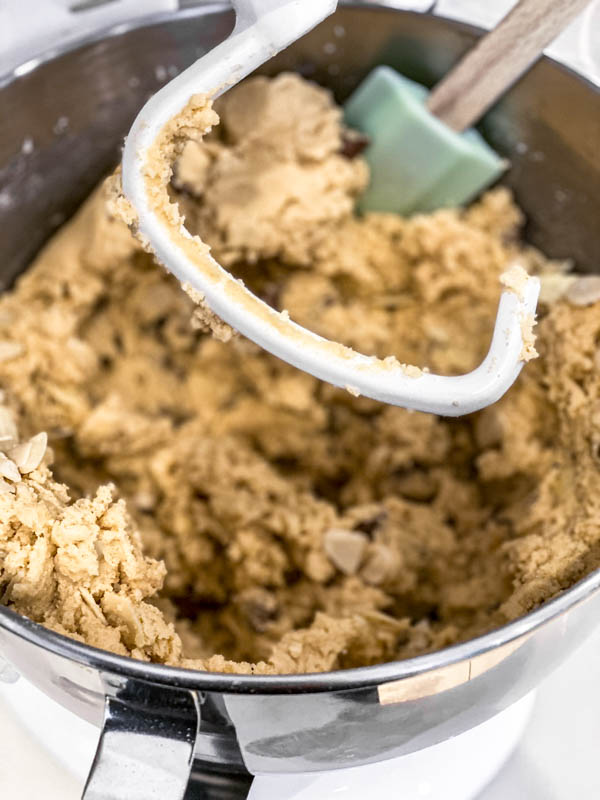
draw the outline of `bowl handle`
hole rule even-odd
[[[103,725],[97,750],[81,800],[183,800],[189,781],[200,717],[197,694],[187,690],[170,688],[130,679],[113,679],[108,682]]]

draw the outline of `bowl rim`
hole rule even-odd
[[[0,606],[0,635],[3,630],[33,645],[86,667],[128,678],[192,690],[217,691],[234,694],[251,694],[270,695],[316,693],[373,689],[385,683],[398,681],[472,659],[534,633],[600,592],[600,568],[531,612],[490,632],[433,652],[398,661],[391,661],[376,665],[318,673],[267,675],[212,672],[143,661],[110,652],[88,645],[46,628],[9,608]]]
[[[30,644],[87,667],[121,676],[192,690],[219,691],[234,694],[250,694],[273,695],[372,689],[384,683],[400,680],[471,659],[533,633],[587,600],[600,591],[600,567],[575,584],[527,614],[487,633],[433,652],[398,661],[392,661],[376,665],[318,673],[270,675],[218,673],[146,662],[93,647],[48,629],[7,607],[0,605],[0,628]],[[144,15],[127,22],[108,26],[40,53],[0,76],[0,90],[22,77],[67,53],[140,28],[150,27],[183,18],[192,18],[231,9],[227,0],[212,0],[203,4],[173,11]],[[366,4],[358,0],[341,0],[340,6],[375,13],[397,13],[418,17],[428,16],[466,32],[481,34],[484,30],[476,26],[433,13],[433,7],[423,11],[391,8],[385,1]],[[600,88],[585,76],[549,57],[539,59],[568,74],[595,92],[600,92]]]

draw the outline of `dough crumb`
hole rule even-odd
[[[181,285],[185,292],[195,304],[196,306],[192,314],[191,323],[194,329],[211,334],[219,341],[224,342],[229,342],[233,337],[239,335],[236,331],[213,312],[206,302],[204,295],[192,287],[190,284],[185,283]]]
[[[521,301],[524,297],[524,291],[529,277],[527,271],[519,264],[512,264],[510,268],[501,274],[500,281],[502,285],[517,295]]]
[[[536,335],[533,330],[536,323],[535,314],[523,315],[520,323],[522,340],[523,343],[519,358],[522,362],[527,362],[539,356],[539,354],[535,347]]]

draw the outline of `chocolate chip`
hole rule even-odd
[[[382,511],[374,517],[357,523],[354,527],[355,529],[364,533],[371,537],[376,530],[387,518],[387,512]]]
[[[342,136],[342,146],[340,151],[341,155],[351,160],[362,154],[370,143],[370,138],[367,136],[358,132],[350,130],[345,130]]]
[[[241,592],[235,599],[235,601],[253,629],[258,632],[264,632],[272,621],[278,616],[278,604],[275,596],[268,591],[258,587],[254,587]]]
[[[258,296],[266,303],[273,308],[277,310],[279,309],[280,296],[281,292],[281,287],[279,284],[272,282],[268,282],[257,292]]]

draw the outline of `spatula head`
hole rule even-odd
[[[456,133],[431,114],[426,107],[427,89],[383,65],[375,69],[358,88],[345,105],[345,118],[348,125],[366,134],[371,141],[364,154],[371,171],[371,183],[359,202],[359,210],[401,213],[429,212],[442,207],[459,206],[470,201],[499,177],[509,164],[494,152],[477,131],[472,129],[464,133]]]

